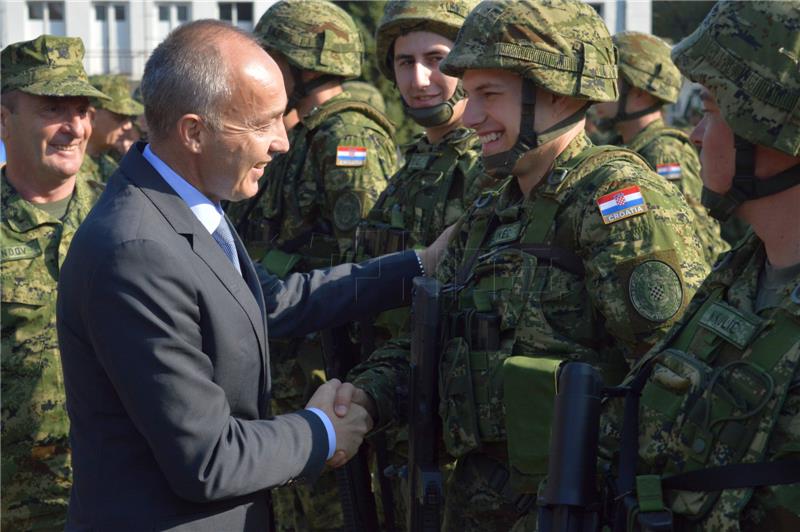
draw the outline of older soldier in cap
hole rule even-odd
[[[796,2],[718,2],[695,32],[675,46],[671,56],[683,74],[702,85],[704,116],[691,135],[701,149],[703,202],[720,221],[736,214],[749,223],[753,230],[720,260],[665,341],[643,358],[625,382],[632,389],[629,398],[609,401],[601,428],[601,456],[611,465],[619,500],[629,499],[615,514],[617,529],[657,522],[676,532],[717,530],[778,531],[800,530],[800,249],[800,227],[797,211],[800,200],[800,5]]]
[[[600,103],[594,106],[596,115],[600,118],[599,124],[618,133],[620,144],[642,155],[657,173],[677,186],[684,195],[697,220],[697,233],[703,244],[707,261],[712,264],[719,254],[730,248],[720,235],[720,223],[710,216],[700,200],[702,185],[700,178],[700,163],[697,152],[688,135],[679,129],[666,126],[663,120],[662,111],[663,105],[677,101],[682,81],[680,73],[671,60],[669,45],[657,37],[644,33],[628,31],[613,35],[613,41],[619,51],[620,97],[618,101]]]
[[[145,111],[143,105],[132,98],[130,88],[125,77],[120,75],[97,75],[90,77],[90,81],[95,88],[107,95],[111,99],[92,99],[91,103],[94,110],[93,130],[87,149],[88,156],[85,161],[83,171],[91,174],[94,179],[105,182],[118,167],[117,159],[127,151],[123,143],[125,138],[134,128],[133,121]]]
[[[64,526],[71,479],[71,466],[62,372],[57,342],[55,307],[58,273],[76,229],[89,212],[103,186],[78,175],[92,129],[89,98],[105,99],[105,95],[90,84],[82,64],[85,49],[80,39],[43,35],[32,41],[14,43],[2,50],[2,139],[8,149],[7,164],[2,167],[0,232],[2,239],[2,526],[3,530],[60,530]]]
[[[497,190],[480,196],[461,221],[437,273],[443,287],[441,316],[444,332],[438,362],[443,444],[450,456],[458,460],[446,486],[443,528],[448,531],[507,530],[533,506],[539,480],[546,471],[554,373],[563,359],[582,359],[600,368],[607,384],[617,383],[627,370],[625,359],[634,360],[656,343],[679,316],[708,270],[693,227],[694,217],[677,189],[655,174],[637,154],[617,147],[594,147],[583,132],[587,104],[617,99],[615,49],[604,23],[591,6],[578,0],[562,1],[484,1],[469,13],[448,56],[439,65],[444,74],[461,77],[468,96],[463,121],[480,136],[484,166],[494,178],[508,178]],[[373,354],[353,383],[365,392],[364,401],[379,428],[402,416],[415,397],[408,397],[408,339],[395,339]]]

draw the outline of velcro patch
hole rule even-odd
[[[632,305],[639,315],[652,322],[660,323],[671,319],[681,307],[683,302],[683,290],[680,277],[670,265],[660,260],[650,260],[637,265],[632,271],[628,283],[629,298]]]
[[[337,146],[336,162],[336,166],[345,166],[356,167],[363,166],[366,161],[367,155],[367,148],[362,146]]]
[[[610,224],[632,216],[645,213],[648,209],[639,187],[635,185],[612,192],[601,197],[596,202],[600,211],[604,224]]]
[[[5,246],[3,246],[0,252],[3,261],[7,261],[31,259],[37,257],[43,253],[40,246],[38,240],[32,240],[26,243],[21,243]]]
[[[677,180],[681,179],[682,175],[681,167],[679,163],[666,163],[662,164],[656,164],[656,170],[659,175],[669,180]]]

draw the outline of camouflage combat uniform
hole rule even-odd
[[[697,233],[703,244],[707,262],[712,265],[720,253],[728,250],[730,246],[720,237],[720,223],[708,215],[707,209],[700,202],[702,183],[700,179],[700,162],[695,148],[686,134],[678,129],[668,127],[659,119],[649,124],[635,135],[626,146],[644,157],[657,173],[675,184],[683,193],[697,220]],[[638,32],[628,31],[615,34],[612,39],[619,51],[619,71],[625,85],[645,91],[660,102],[653,107],[635,114],[647,113],[660,109],[664,104],[677,102],[682,82],[681,74],[670,59],[670,46],[655,36]],[[615,120],[622,121],[635,115],[618,116]]]
[[[728,250],[730,246],[721,238],[719,222],[709,216],[707,209],[701,203],[702,182],[700,178],[700,162],[696,150],[686,134],[677,129],[667,127],[661,119],[649,123],[625,146],[641,155],[661,175],[677,186],[695,215],[697,226],[697,235],[702,242],[706,261],[712,265],[720,254]]]
[[[126,117],[134,120],[145,111],[143,105],[132,97],[129,85],[125,77],[121,75],[95,75],[90,77],[91,84],[100,91],[107,95],[110,99],[92,99],[90,104],[97,109],[104,109],[112,113]],[[94,156],[87,155],[85,163],[81,171],[84,175],[90,175],[93,179],[105,183],[118,167],[118,163],[110,149]]]
[[[706,467],[795,459],[795,478],[800,450],[800,264],[777,270],[769,266],[763,242],[752,232],[720,260],[693,299],[683,317],[660,344],[642,359],[626,381],[640,380],[643,385],[639,406],[638,455],[633,457],[636,475],[654,475],[660,485],[661,477],[694,470],[712,478]],[[696,31],[675,47],[672,55],[681,72],[710,89],[727,124],[747,142],[772,148],[796,157],[800,156],[799,109],[771,96],[775,94],[800,94],[797,59],[800,49],[800,12],[796,4],[777,2],[719,2]],[[675,531],[765,531],[796,530],[800,524],[800,484],[765,485],[758,487],[704,491],[664,490],[662,498],[649,495],[648,511],[672,510]],[[616,466],[623,415],[622,399],[608,402],[601,428],[601,456]],[[763,91],[756,85],[744,82],[757,72],[762,83],[771,84],[775,92]]]
[[[236,224],[252,257],[280,278],[290,273],[335,265],[352,253],[355,232],[359,222],[372,206],[397,168],[397,150],[393,140],[393,126],[383,113],[345,90],[311,110],[289,133],[290,151],[276,158],[265,170],[263,190],[244,224]],[[300,102],[309,88],[298,89],[299,71],[320,72],[330,80],[360,76],[363,44],[355,24],[347,13],[327,1],[290,1],[277,2],[262,16],[254,32],[264,48],[285,58],[294,70],[295,94],[289,98]],[[272,395],[276,412],[292,411],[303,407],[313,392],[326,379],[319,336],[312,335],[304,338],[270,341],[272,372]],[[333,471],[328,471],[312,486],[294,486],[273,490],[277,530],[336,530],[344,524]]]
[[[620,148],[595,148],[581,132],[554,161],[553,170],[524,198],[516,179],[510,179],[499,190],[482,195],[464,217],[436,273],[445,290],[441,321],[445,329],[439,362],[439,405],[445,449],[458,461],[445,489],[445,531],[507,530],[533,506],[537,481],[546,473],[548,428],[552,409],[554,372],[560,361],[568,358],[588,361],[603,369],[607,382],[617,382],[627,369],[626,359],[634,359],[656,342],[678,316],[708,270],[692,226],[695,219],[677,190],[649,170],[640,156]],[[543,88],[573,95],[577,77],[570,72],[554,73],[543,66],[557,60],[545,54],[526,53],[517,36],[537,32],[541,42],[559,42],[561,47],[546,51],[564,64],[583,65],[576,42],[593,45],[595,76],[582,82],[591,89],[582,98],[598,101],[616,98],[614,52],[606,28],[591,7],[579,2],[483,2],[468,17],[451,52],[439,68],[448,75],[460,75],[468,68],[501,68],[538,75],[534,82]],[[407,407],[409,338],[392,340],[358,368],[353,383],[373,396],[378,410],[377,428],[404,417]],[[643,203],[624,206],[632,190],[642,194]],[[608,200],[621,206],[604,213]],[[546,63],[531,68],[536,59]]]
[[[54,204],[36,205],[22,198],[8,181],[4,165],[0,173],[0,285],[2,290],[1,323],[2,436],[2,507],[0,515],[3,530],[63,530],[71,483],[71,467],[68,440],[69,422],[65,406],[63,379],[57,341],[55,302],[59,270],[75,232],[99,196],[103,185],[78,176],[72,197],[66,200],[65,214],[59,219],[46,211]],[[65,97],[104,97],[91,86],[82,65],[84,46],[78,38],[43,36],[31,41],[11,44],[2,51],[2,93],[17,91],[42,96]],[[14,153],[8,153],[8,159],[14,159]]]

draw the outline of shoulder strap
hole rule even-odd
[[[627,147],[635,152],[639,152],[658,138],[662,136],[670,136],[684,143],[691,144],[691,140],[687,134],[679,129],[670,127],[664,127],[660,128],[654,128],[641,134],[634,139]]]
[[[347,99],[343,99],[324,104],[308,116],[303,119],[303,123],[311,132],[319,127],[330,117],[344,111],[356,111],[376,122],[389,136],[393,136],[395,132],[395,127],[389,118],[384,114],[367,103],[355,100]]]

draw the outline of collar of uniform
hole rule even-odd
[[[639,137],[643,135],[652,130],[664,128],[665,126],[663,119],[659,118],[648,124],[633,137],[627,145],[633,145]]]
[[[59,224],[63,221],[52,217],[43,210],[38,208],[32,203],[22,198],[8,180],[6,173],[6,167],[4,164],[1,171],[2,205],[2,218],[12,230],[22,233],[45,224]],[[75,201],[70,201],[65,218],[69,215]],[[73,191],[73,199],[79,187],[76,179],[75,191]]]
[[[352,99],[352,96],[346,91],[342,91],[342,92],[332,97],[319,105],[314,107],[301,119],[301,123],[307,127],[311,128],[311,125],[315,125],[314,117],[321,112],[327,107],[338,101]]]

